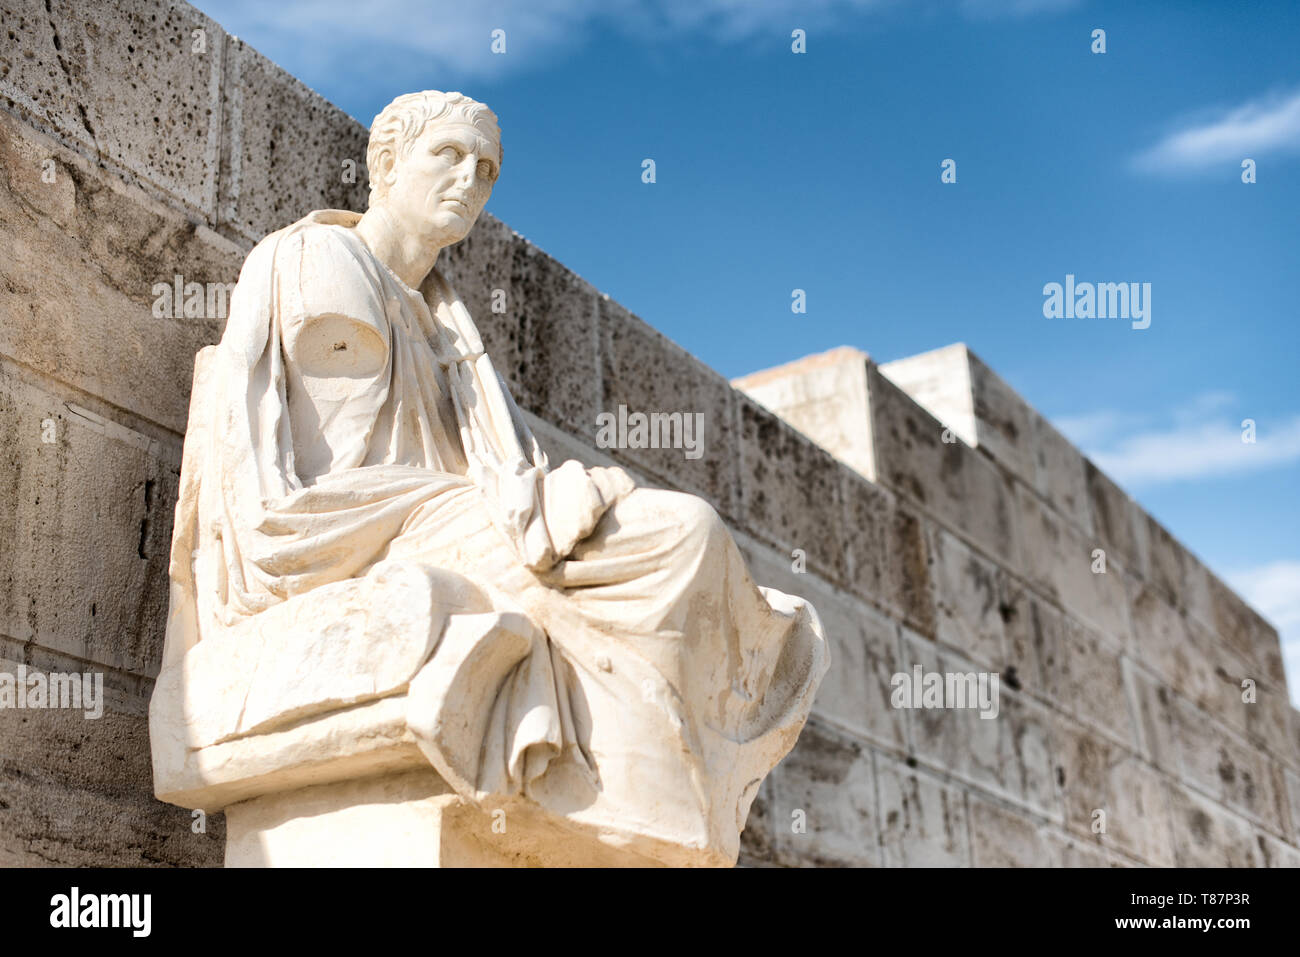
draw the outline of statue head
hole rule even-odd
[[[403,229],[441,247],[456,243],[467,235],[485,206],[499,172],[502,155],[497,116],[485,105],[456,92],[423,91],[400,96],[386,107],[372,123],[367,152],[370,181],[370,207],[383,207]]]

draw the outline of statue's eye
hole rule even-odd
[[[461,155],[461,150],[455,146],[447,145],[437,151],[437,155],[452,161],[458,161]]]

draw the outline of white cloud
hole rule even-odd
[[[1300,414],[1273,424],[1266,421],[1257,424],[1256,442],[1243,442],[1243,431],[1238,423],[1223,420],[1193,424],[1182,424],[1166,430],[1144,432],[1124,438],[1110,448],[1091,452],[1090,456],[1097,465],[1123,486],[1240,473],[1300,461]]]
[[[1147,172],[1193,171],[1217,164],[1230,163],[1236,168],[1244,158],[1256,159],[1269,154],[1300,152],[1300,90],[1288,93],[1263,96],[1232,108],[1219,110],[1186,123],[1134,158],[1134,168]]]
[[[1227,391],[1208,391],[1195,396],[1163,415],[1106,409],[1053,418],[1054,425],[1120,485],[1135,486],[1248,472],[1300,461],[1300,414],[1256,419],[1255,442],[1244,442],[1242,422],[1247,416],[1232,414],[1238,398]]]
[[[1228,577],[1229,584],[1279,630],[1288,686],[1293,704],[1300,709],[1300,560],[1284,560],[1241,571]]]
[[[842,25],[847,17],[878,10],[904,8],[903,0],[581,0],[486,0],[467,4],[461,0],[371,0],[363,5],[350,0],[196,0],[198,7],[226,28],[246,35],[255,48],[268,33],[281,40],[297,40],[301,54],[318,62],[345,63],[360,41],[423,57],[432,70],[453,73],[458,79],[500,75],[545,64],[588,42],[595,28],[605,26],[653,43],[688,35],[705,36],[722,43],[733,43],[772,34],[788,44],[791,30],[797,27],[813,32]],[[937,5],[954,7],[967,18],[1034,15],[1072,7],[1078,0],[943,0]],[[506,30],[506,54],[492,54],[489,37],[494,29]]]
[[[1102,443],[1112,436],[1127,422],[1132,422],[1130,416],[1111,410],[1101,411],[1053,418],[1053,423],[1057,429],[1076,445],[1082,448],[1090,447]]]

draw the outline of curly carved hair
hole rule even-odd
[[[375,171],[384,152],[391,152],[395,158],[407,156],[416,140],[421,136],[430,123],[447,122],[462,122],[475,126],[496,141],[502,158],[501,139],[497,116],[489,107],[458,92],[443,92],[430,90],[402,95],[386,106],[372,123],[366,155],[367,170]],[[383,200],[387,187],[371,178],[369,203]]]

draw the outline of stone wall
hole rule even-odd
[[[747,864],[1295,864],[1300,815],[1300,722],[1288,706],[1276,633],[964,349],[946,354],[938,387],[927,383],[927,356],[881,368],[851,349],[751,378],[742,392],[498,221],[486,216],[443,265],[479,323],[490,350],[553,456],[623,464],[648,483],[692,491],[710,500],[731,525],[760,582],[809,597],[822,614],[836,659],[799,746],[765,783],[744,837]],[[98,721],[74,711],[0,709],[0,864],[220,864],[225,833],[218,814],[197,834],[189,812],[153,800],[145,712],[161,653],[167,598],[167,558],[194,351],[221,335],[221,297],[255,240],[318,207],[365,208],[364,128],[188,5],[157,0],[0,0],[0,595],[0,669],[103,673],[109,703]],[[890,677],[918,662],[931,670],[999,670],[1004,677],[1000,717],[891,708]],[[634,410],[705,412],[705,455],[692,461],[675,450],[595,450],[596,414],[622,405]],[[166,315],[157,287],[179,276],[218,299]],[[1093,548],[1107,550],[1107,574],[1090,573]],[[1241,678],[1256,680],[1257,703],[1241,703]],[[491,289],[506,290],[507,313],[490,312]],[[1107,811],[1107,833],[1091,832],[1095,809]]]

